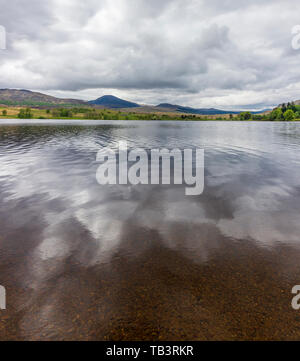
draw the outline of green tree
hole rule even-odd
[[[275,120],[282,120],[284,118],[283,113],[281,108],[277,108],[277,110],[276,108],[274,112],[275,118]]]
[[[285,117],[283,118],[287,121],[290,121],[294,119],[295,117],[295,116],[294,112],[290,109],[286,111],[283,116]]]
[[[2,113],[3,116],[6,116],[7,114],[7,110],[3,110]]]
[[[60,108],[60,117],[72,117],[72,113],[71,110],[62,108],[61,110]]]
[[[240,115],[240,119],[243,120],[248,120],[252,119],[252,114],[249,112],[242,112]]]
[[[283,106],[281,108],[283,113],[285,113],[287,111],[287,107],[285,103],[281,105]]]
[[[18,115],[18,118],[25,119],[29,119],[33,117],[32,110],[29,108],[25,108],[20,109],[20,111]]]
[[[276,120],[284,120],[283,112],[281,107],[277,107],[279,108],[275,108],[271,113],[270,112],[269,119],[273,121]]]
[[[294,102],[291,102],[289,109],[293,110],[294,114],[297,110],[296,106]]]

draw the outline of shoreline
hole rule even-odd
[[[300,122],[300,119],[288,120],[272,120],[274,121],[268,119],[256,120],[251,119],[247,120],[237,119],[180,119],[176,118],[172,119],[95,119],[91,119],[76,117],[68,118],[64,117],[50,118],[26,118],[6,117],[0,116],[0,126],[1,124],[1,120],[14,120],[21,121],[32,120],[36,120],[43,121],[41,120],[49,121],[64,120],[68,121],[70,120],[93,121],[125,121],[123,122],[132,121],[142,121],[144,122],[155,121],[159,122],[164,121],[169,121],[192,122],[238,122],[253,123],[257,122],[258,123],[262,122],[267,123],[265,122],[276,123],[294,123]]]

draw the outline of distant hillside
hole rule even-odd
[[[34,92],[27,90],[5,89],[0,89],[0,104],[25,105],[37,105],[50,104],[54,105],[63,104],[85,104],[87,103],[81,100],[71,99],[63,99],[43,94],[38,92]]]
[[[92,101],[89,101],[89,104],[94,105],[99,105],[104,107],[117,109],[126,108],[136,108],[141,106],[139,104],[127,101],[124,100],[111,95],[106,95]]]
[[[235,114],[239,114],[243,111],[228,111],[212,108],[200,108],[200,109],[188,107],[166,103],[163,103],[158,105],[155,107],[159,109],[163,109],[166,111],[178,112],[183,113],[201,115],[216,115]],[[253,114],[260,114],[270,110],[271,109],[266,109],[261,111],[251,112]]]
[[[188,107],[177,105],[170,104],[166,103],[164,103],[157,105],[156,108],[157,108],[163,109],[175,112],[174,111],[182,113],[194,114],[203,115],[209,115],[234,114],[238,114],[241,112],[233,111],[225,111],[217,109],[211,108],[207,109],[205,108],[199,109]]]
[[[27,90],[7,89],[0,89],[0,104],[8,106],[25,106],[45,108],[46,107],[64,106],[68,107],[77,106],[97,106],[103,108],[117,109],[136,108],[137,111],[168,113],[181,113],[197,115],[215,115],[238,114],[243,111],[228,111],[212,108],[199,108],[201,109],[166,103],[162,103],[156,106],[152,106],[142,105],[121,99],[112,95],[106,95],[91,101],[86,101],[74,99],[67,99],[59,98],[44,94],[39,92],[35,92]],[[261,114],[270,110],[271,109],[264,109],[266,110],[251,113],[253,114]],[[300,100],[294,103],[300,105]]]

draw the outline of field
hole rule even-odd
[[[222,115],[224,116],[216,115],[204,116],[180,113],[160,112],[141,112],[140,110],[128,111],[128,109],[120,110],[116,111],[116,110],[92,108],[72,108],[68,109],[62,108],[49,109],[31,108],[31,118],[36,119],[96,119],[104,120],[106,119],[133,120],[203,120],[230,119],[230,115]],[[0,119],[12,119],[17,118],[20,112],[24,107],[2,107],[0,109]]]
[[[0,119],[13,119],[17,118],[26,119],[67,119],[98,120],[180,120],[197,121],[220,120],[236,121],[240,120],[249,121],[253,120],[256,121],[295,121],[300,120],[300,115],[299,106],[294,106],[294,110],[290,109],[289,107],[285,109],[280,107],[276,108],[271,112],[267,112],[260,114],[252,114],[249,112],[245,112],[238,114],[198,115],[178,112],[156,111],[151,107],[124,109],[113,110],[97,106],[90,106],[48,107],[36,107],[32,108],[21,106],[10,106],[0,105]]]
[[[230,114],[220,115],[197,115],[175,112],[153,112],[152,109],[144,109],[142,110],[138,108],[131,110],[125,109],[115,110],[99,108],[85,107],[87,108],[72,107],[74,108],[54,108],[50,109],[32,108],[27,108],[30,109],[30,116],[21,116],[21,118],[44,119],[79,119],[112,120],[110,119],[119,120],[195,120],[193,121],[202,120],[240,120],[239,116],[231,116]],[[9,106],[11,107],[0,106],[0,119],[14,119],[19,117],[20,111],[24,111],[26,108],[17,106]]]

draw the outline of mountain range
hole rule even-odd
[[[233,114],[237,114],[241,112],[231,111],[226,111],[213,108],[209,108],[209,109],[205,108],[201,108],[199,109],[177,105],[167,103],[163,103],[156,106],[156,107],[161,109],[162,110],[191,114],[210,115]]]
[[[5,89],[0,89],[0,102],[10,102],[16,104],[16,105],[21,104],[21,106],[23,102],[41,103],[48,103],[53,105],[62,104],[85,104],[86,102],[81,100],[71,99],[67,99],[59,98],[51,96],[41,93],[37,92],[33,92],[29,90]]]
[[[140,107],[140,105],[136,103],[130,102],[116,97],[111,95],[106,95],[94,100],[87,102],[92,105],[98,105],[103,106],[109,108],[117,109],[124,108],[135,108]]]
[[[148,106],[124,100],[111,95],[105,95],[95,100],[87,101],[76,99],[64,99],[51,96],[41,93],[28,90],[6,89],[0,89],[0,104],[9,105],[20,105],[37,106],[35,107],[44,106],[42,107],[49,106],[66,105],[89,106],[114,109],[131,109],[144,110],[147,112],[175,112],[199,115],[211,115],[234,114],[238,114],[242,111],[228,111],[212,108],[194,108],[166,103],[162,103],[156,106]],[[251,112],[254,114],[261,114],[272,109],[265,109],[257,112]]]

